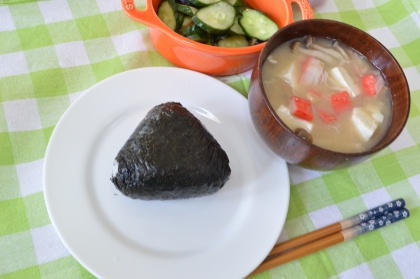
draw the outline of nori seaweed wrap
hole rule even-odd
[[[228,180],[231,172],[228,156],[219,144],[198,119],[179,103],[169,102],[153,107],[139,124],[117,155],[114,162],[114,172],[111,178],[117,189],[125,195],[134,199],[153,200],[166,200],[198,197],[212,194],[218,191]]]

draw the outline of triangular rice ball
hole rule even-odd
[[[228,156],[218,143],[197,118],[179,103],[169,102],[154,107],[140,123],[119,152],[114,162],[115,172],[110,179],[120,191],[125,195],[135,199],[152,200],[162,200],[190,198],[213,194],[225,184],[231,173]]]

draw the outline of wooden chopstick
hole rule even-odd
[[[373,219],[355,226],[333,234],[297,248],[289,252],[284,253],[267,260],[260,264],[249,276],[251,276],[264,271],[307,255],[353,238],[381,227],[389,225],[398,221],[409,217],[409,211],[404,208],[394,210],[376,219]]]
[[[282,253],[288,250],[293,249],[305,244],[312,242],[316,240],[333,234],[354,226],[366,221],[376,218],[394,210],[402,208],[405,206],[405,199],[400,198],[356,215],[322,228],[309,233],[289,240],[276,245],[270,252],[266,259],[268,259],[275,255]]]

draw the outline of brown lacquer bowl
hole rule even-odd
[[[262,139],[271,149],[275,153],[289,163],[310,169],[321,170],[331,170],[350,166],[365,160],[371,155],[383,149],[392,143],[401,132],[405,125],[409,114],[410,104],[410,93],[407,81],[402,69],[391,53],[379,42],[368,34],[350,25],[335,21],[319,19],[310,19],[303,21],[298,21],[282,28],[267,42],[260,55],[257,63],[253,69],[248,96],[250,113],[255,128]],[[368,151],[359,153],[343,153],[327,150],[314,145],[300,138],[280,120],[267,98],[262,81],[262,66],[272,50],[281,44],[293,39],[303,37],[309,34],[315,37],[325,37],[336,39],[358,51],[370,60],[377,67],[381,70],[389,85],[392,98],[392,118],[390,126],[385,136],[378,144]]]

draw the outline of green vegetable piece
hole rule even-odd
[[[230,27],[229,32],[234,35],[245,35],[245,34],[238,22],[238,15],[237,17],[236,15],[234,24]]]
[[[187,15],[185,15],[183,22],[183,23],[180,29],[181,29],[185,28],[194,24],[193,20],[192,22],[192,17]]]
[[[218,41],[218,46],[221,47],[234,48],[245,47],[249,46],[249,43],[245,35],[235,35],[235,36],[231,36],[224,39]]]
[[[223,0],[216,3],[200,9],[192,18],[195,24],[207,32],[211,34],[219,34],[223,33],[229,29],[234,23],[236,13],[234,7],[226,1]]]
[[[161,21],[172,30],[176,31],[177,30],[181,27],[183,20],[183,16],[180,16],[180,13],[178,13],[178,9],[175,0],[164,0],[160,5],[158,9],[158,16]]]
[[[194,24],[192,25],[187,27],[180,30],[179,33],[181,35],[187,38],[198,42],[205,43],[208,41],[209,37],[208,33],[203,30]]]
[[[221,0],[191,0],[191,3],[196,6],[199,7],[205,7],[209,5],[213,4]]]
[[[250,37],[255,38],[259,40],[264,41],[268,40],[273,34],[279,30],[277,24],[265,15],[259,11],[250,9],[246,9],[242,11],[242,16],[239,17],[239,24],[242,28],[246,35]]]
[[[235,7],[244,7],[248,6],[247,3],[243,0],[227,0],[229,3]]]
[[[185,5],[177,4],[178,11],[189,16],[193,16],[198,10],[197,8],[190,6]]]

